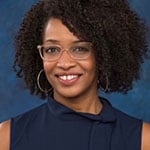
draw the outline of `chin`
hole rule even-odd
[[[61,97],[64,98],[69,99],[73,99],[81,97],[82,93],[81,90],[79,93],[78,90],[66,90],[64,91],[54,92],[54,96],[61,98]]]

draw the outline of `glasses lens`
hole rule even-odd
[[[92,48],[91,47],[89,44],[84,44],[82,45],[77,45],[71,48],[70,51],[71,54],[73,58],[78,59],[84,59],[88,58],[91,53]]]
[[[41,52],[41,56],[44,60],[51,61],[58,59],[60,55],[61,49],[60,47],[51,45],[43,45],[43,47],[42,45],[40,50]]]
[[[60,58],[63,52],[65,51],[69,54],[71,58],[79,60],[86,59],[88,58],[91,53],[92,49],[91,43],[81,43],[79,44],[73,45],[73,46],[66,50],[62,50],[64,49],[59,46],[55,45],[44,45],[38,46],[38,47],[40,54],[40,55],[43,60],[50,61],[54,61]]]

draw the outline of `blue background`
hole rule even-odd
[[[22,20],[24,15],[33,3],[37,2],[37,0],[0,0],[0,15],[1,13],[0,22],[0,121],[3,121],[26,111],[43,103],[44,102],[34,96],[30,95],[28,90],[25,89],[22,80],[16,78],[12,68],[14,56],[14,52],[13,39],[17,31]],[[124,95],[117,93],[108,94],[100,93],[100,94],[110,99],[110,102],[116,107],[126,113],[137,118],[141,118],[145,121],[150,122],[150,64],[150,60],[146,60],[144,64],[142,65],[141,74],[142,77],[141,80],[134,84],[134,89],[127,94],[128,95]],[[130,0],[131,5],[146,21],[150,25],[150,0]]]

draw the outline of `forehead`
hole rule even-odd
[[[49,20],[46,25],[45,27],[44,34],[44,38],[43,40],[45,41],[49,39],[60,40],[78,40],[80,39],[71,32],[70,31],[62,22],[60,19],[58,19],[52,18],[54,19],[49,19]]]

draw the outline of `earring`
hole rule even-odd
[[[106,74],[105,81],[107,82],[104,84],[106,85],[102,84],[101,83],[99,79],[97,82],[98,87],[101,87],[104,92],[108,92],[109,90],[109,80],[107,75]],[[100,86],[100,83],[101,85],[105,85],[103,86]],[[103,87],[105,86],[105,88]]]
[[[41,69],[39,73],[38,72],[37,80],[37,84],[39,89],[43,92],[47,94],[47,93],[52,91],[52,88],[51,88],[47,90],[42,88],[40,84],[40,77],[42,73],[43,71],[44,73],[44,69]]]
[[[109,82],[107,74],[106,76],[106,85],[104,91],[104,92],[108,92],[109,90]]]

